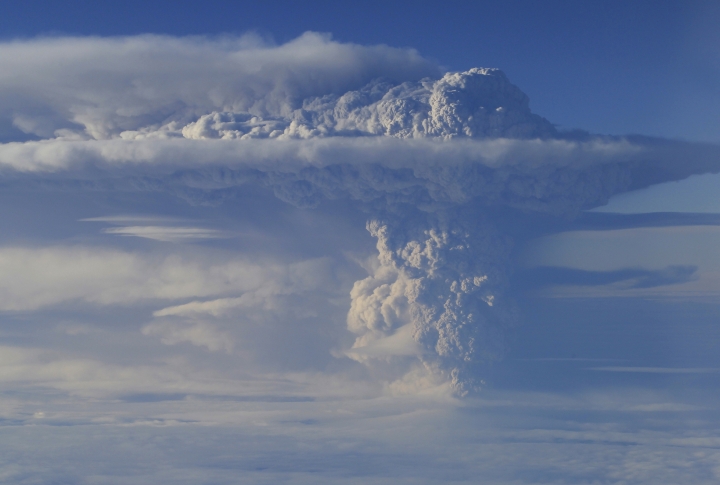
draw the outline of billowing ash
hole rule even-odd
[[[0,45],[0,62],[12,76],[0,77],[0,136],[7,138],[21,132],[24,142],[0,143],[0,167],[4,173],[59,179],[76,177],[84,183],[118,184],[141,190],[170,190],[195,203],[210,203],[229,196],[245,183],[270,187],[280,199],[309,208],[326,199],[350,199],[368,213],[367,229],[377,240],[378,257],[367,278],[355,283],[346,324],[358,338],[345,355],[362,362],[419,361],[434,374],[446,377],[460,394],[477,388],[483,365],[503,356],[505,330],[514,320],[513,304],[507,296],[512,240],[491,222],[489,207],[570,217],[582,210],[605,203],[614,193],[718,169],[717,147],[629,138],[560,135],[550,122],[530,111],[528,99],[500,70],[479,68],[440,76],[438,68],[411,50],[341,44],[310,32],[285,45],[269,46],[247,37],[226,42],[162,37],[18,42]]]
[[[504,329],[512,323],[512,305],[505,302],[510,241],[501,235],[487,221],[470,219],[429,217],[433,223],[422,225],[411,225],[399,220],[373,220],[368,223],[368,230],[376,238],[380,264],[371,275],[355,284],[351,293],[352,303],[348,318],[349,329],[359,335],[348,356],[366,362],[370,356],[386,357],[408,353],[408,345],[383,350],[383,344],[401,329],[409,327],[408,335],[416,342],[414,352],[428,369],[449,379],[456,391],[462,394],[476,388],[479,382],[478,367],[501,357],[504,347]]]
[[[497,168],[448,160],[436,163],[394,168],[384,164],[352,165],[338,162],[284,173],[262,170],[240,176],[272,187],[280,198],[300,206],[311,206],[323,199],[348,197],[364,202],[371,216],[366,228],[377,240],[379,264],[366,279],[354,283],[347,326],[358,338],[346,355],[364,363],[402,358],[418,358],[431,373],[445,377],[460,395],[478,388],[482,366],[503,356],[505,330],[514,320],[513,304],[505,297],[512,240],[502,234],[480,213],[466,214],[465,203],[500,204],[558,213],[576,212],[581,205],[565,196],[571,186],[584,186],[584,200],[602,200],[625,180],[613,167],[599,167],[589,170],[561,167],[539,173],[535,168],[511,167]],[[246,112],[211,112],[175,130],[160,129],[164,136],[181,134],[185,139],[270,139],[283,140],[346,137],[392,137],[402,139],[547,139],[558,135],[552,124],[530,111],[528,97],[498,69],[475,68],[461,73],[447,73],[442,78],[396,83],[381,79],[344,94],[309,98],[286,116],[263,117]]]
[[[551,123],[530,111],[528,97],[507,79],[503,72],[497,69],[475,68],[461,73],[448,73],[438,80],[425,79],[418,82],[406,82],[398,85],[386,80],[375,80],[358,90],[339,95],[328,95],[304,100],[302,107],[283,117],[262,117],[246,112],[214,112],[205,115],[181,128],[182,135],[189,139],[309,138],[329,136],[356,136],[361,135],[391,136],[399,138],[424,138],[429,137],[447,139],[458,137],[480,138],[489,137],[532,138],[546,138],[557,134]]]
[[[375,214],[366,227],[377,240],[379,265],[368,277],[354,284],[347,327],[358,336],[347,356],[363,362],[414,354],[430,372],[444,376],[460,395],[478,388],[480,372],[478,368],[503,356],[505,327],[513,324],[514,308],[505,295],[512,242],[481,216],[465,217],[457,204],[473,200],[489,203],[493,200],[538,210],[543,203],[542,190],[549,192],[541,210],[552,212],[553,196],[583,182],[588,173],[564,170],[564,177],[550,177],[516,170],[503,181],[498,179],[499,171],[480,167],[436,166],[423,175],[420,166],[412,172],[373,166],[370,174],[340,164],[319,168],[309,168],[270,182],[280,197],[303,206],[321,198],[351,195],[364,185],[364,194],[356,193],[354,198],[371,200],[381,196],[385,203],[372,206]],[[354,92],[306,99],[301,108],[284,117],[264,118],[247,113],[213,112],[181,128],[183,137],[195,139],[310,138],[341,136],[383,136],[399,138],[547,138],[558,135],[551,123],[530,111],[528,97],[499,70],[478,68],[460,73],[448,73],[440,79],[395,84],[379,79]],[[617,174],[601,170],[590,178],[602,180],[593,189],[604,192],[617,181]],[[404,203],[416,207],[424,201],[427,212],[408,210]],[[587,198],[606,196],[584,189]],[[543,189],[556,183],[566,186]],[[447,205],[439,210],[437,202]]]
[[[462,206],[469,201],[482,205],[500,204],[553,213],[574,213],[586,203],[605,199],[628,180],[614,165],[589,168],[561,167],[539,171],[520,167],[493,168],[448,162],[406,170],[384,166],[356,167],[340,164],[308,168],[288,174],[261,172],[260,177],[280,197],[298,205],[311,205],[322,199],[348,196],[367,202],[372,215],[366,229],[376,238],[379,264],[369,276],[354,285],[347,326],[358,337],[347,355],[364,363],[410,356],[418,358],[430,372],[446,377],[460,395],[478,388],[483,365],[503,357],[505,329],[514,323],[514,305],[506,298],[512,240],[502,234],[479,212],[468,216]],[[528,98],[499,70],[478,68],[460,73],[448,73],[440,79],[395,84],[379,79],[354,92],[306,99],[302,107],[284,117],[264,118],[247,113],[213,112],[181,128],[182,136],[193,139],[312,138],[351,136],[452,139],[461,138],[547,139],[558,135],[551,123],[530,111]],[[566,196],[581,186],[582,198]]]

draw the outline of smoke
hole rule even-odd
[[[546,120],[532,113],[529,108],[529,99],[497,69],[476,69],[461,73],[448,73],[438,80],[426,79],[414,82],[409,81],[398,85],[386,80],[375,80],[358,90],[348,92],[340,96],[332,94],[305,100],[301,108],[284,117],[266,119],[247,113],[213,112],[183,127],[181,132],[184,137],[193,139],[310,138],[329,136],[347,136],[380,135],[402,138],[509,137],[514,138],[549,137],[556,134],[554,127]]]
[[[351,293],[352,303],[348,318],[348,327],[358,336],[349,356],[365,362],[369,358],[362,350],[387,339],[400,329],[411,325],[413,340],[419,344],[418,357],[429,370],[446,376],[458,392],[463,393],[476,387],[479,380],[477,366],[499,359],[504,349],[504,330],[513,320],[512,305],[505,300],[511,241],[497,232],[492,224],[482,218],[473,218],[446,211],[441,214],[427,217],[425,223],[402,221],[397,218],[369,221],[367,228],[376,239],[380,264],[370,276],[356,283]],[[393,352],[386,352],[385,357],[393,356]]]
[[[341,94],[360,87],[380,76],[400,82],[438,75],[439,69],[410,49],[342,44],[332,41],[329,35],[307,33],[284,45],[275,45],[256,36],[208,38],[202,37],[179,38],[153,35],[109,38],[46,38],[0,43],[0,123],[5,139],[19,131],[34,138],[77,137],[96,139],[107,139],[134,132],[152,133],[159,136],[213,111],[246,112],[256,116],[275,117],[289,114],[307,98],[334,93]]]
[[[509,207],[525,212],[571,219],[585,209],[602,205],[614,194],[655,183],[720,169],[718,147],[636,137],[605,137],[559,133],[550,122],[530,111],[528,97],[498,69],[478,69],[446,74],[412,50],[339,44],[325,36],[309,33],[285,45],[273,46],[252,37],[217,40],[145,36],[113,39],[50,39],[0,44],[0,114],[27,138],[0,145],[0,168],[5,178],[61,184],[80,183],[98,188],[171,191],[195,204],[215,204],[253,184],[268,187],[281,199],[300,207],[313,207],[328,199],[349,199],[368,214],[367,230],[377,239],[377,261],[352,289],[347,324],[357,340],[344,354],[363,363],[419,361],[432,374],[446,378],[460,395],[480,386],[482,366],[503,357],[506,330],[518,318],[508,293],[513,242],[489,216],[495,209]],[[172,335],[160,323],[146,332],[163,335],[168,342],[192,341],[217,350],[223,337],[202,326]],[[129,227],[124,233],[151,238],[137,228]]]

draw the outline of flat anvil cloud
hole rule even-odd
[[[720,170],[718,147],[633,137],[606,137],[559,133],[551,123],[530,111],[528,97],[499,70],[481,68],[447,74],[412,50],[336,43],[326,36],[310,33],[284,45],[268,45],[253,37],[214,39],[146,36],[123,38],[53,38],[0,44],[0,131],[6,143],[0,145],[0,167],[5,178],[40,179],[58,184],[77,179],[97,186],[172,191],[194,202],[207,203],[252,184],[271,188],[280,199],[308,208],[325,199],[350,199],[369,213],[367,228],[377,240],[379,265],[353,287],[347,325],[358,337],[348,356],[363,362],[416,358],[434,373],[447,377],[460,394],[474,388],[479,380],[478,366],[502,356],[504,328],[516,318],[507,294],[512,242],[485,213],[487,207],[505,207],[566,217],[605,203],[612,194],[697,173]],[[176,340],[196,337],[173,333],[160,324],[145,329]],[[209,348],[220,348],[221,337],[211,336],[201,341]]]

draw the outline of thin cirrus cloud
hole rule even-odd
[[[138,225],[143,224],[167,224],[188,222],[188,220],[183,218],[148,215],[115,215],[113,216],[104,216],[85,218],[79,220],[82,222],[101,222],[119,225],[132,224]]]
[[[103,233],[123,236],[132,236],[166,242],[177,242],[199,240],[227,238],[231,236],[224,232],[218,230],[194,227],[177,227],[155,226],[123,226],[125,227],[107,228],[102,230]]]
[[[212,239],[223,239],[233,237],[230,233],[215,229],[180,225],[191,221],[179,218],[152,216],[118,215],[119,216],[105,216],[81,219],[82,222],[103,222],[117,225],[121,227],[103,228],[102,232],[106,234],[144,238],[164,242],[173,242],[198,241]]]
[[[612,366],[608,366],[604,367],[596,367],[588,368],[588,370],[606,372],[639,373],[664,374],[711,374],[720,373],[720,368],[692,368],[670,367],[634,367]]]

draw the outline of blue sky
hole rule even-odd
[[[719,377],[720,222],[718,200],[720,161],[718,7],[711,2],[382,2],[131,2],[12,2],[0,22],[0,483],[143,484],[185,483],[498,484],[715,484],[720,477]]]

